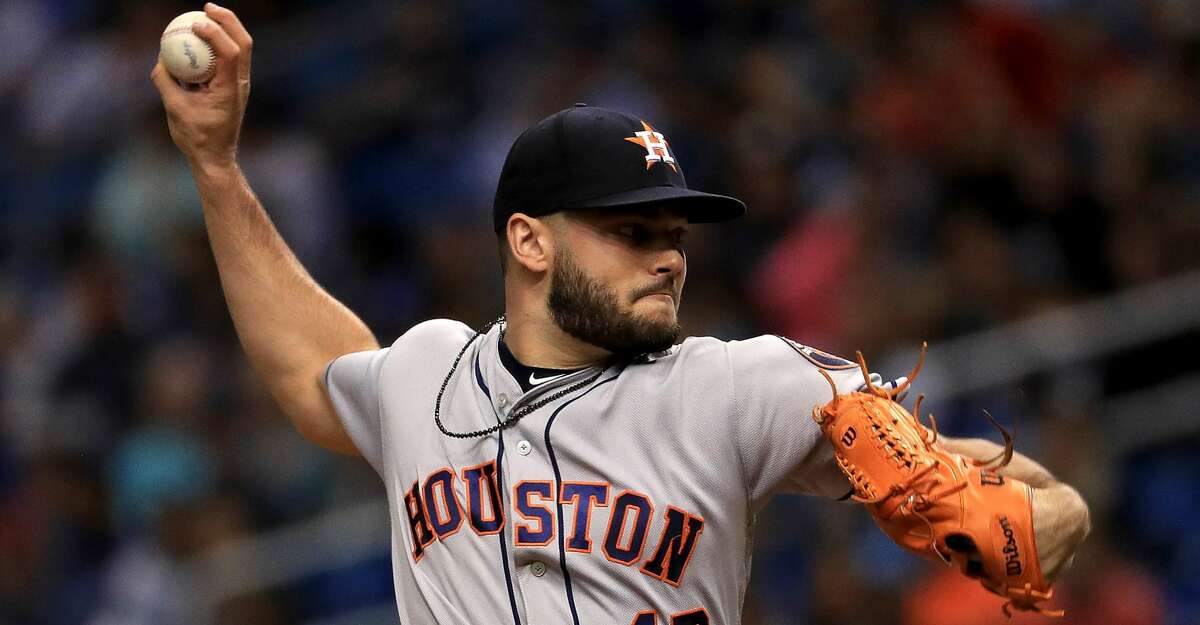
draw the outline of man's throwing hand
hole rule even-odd
[[[228,9],[209,3],[204,6],[204,13],[217,24],[195,23],[192,31],[212,46],[217,58],[215,73],[208,83],[183,86],[172,78],[160,60],[149,75],[163,98],[172,139],[188,159],[194,169],[234,165],[242,120],[250,90],[250,75],[252,38],[235,14]]]

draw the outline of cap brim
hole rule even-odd
[[[567,210],[592,208],[647,207],[669,206],[678,210],[692,223],[710,223],[726,221],[738,218],[744,215],[746,211],[744,203],[733,197],[707,193],[673,186],[655,186],[641,188],[575,203],[562,207]]]

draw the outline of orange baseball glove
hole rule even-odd
[[[1010,607],[1059,617],[1063,614],[1038,605],[1051,598],[1052,588],[1042,575],[1034,537],[1030,486],[993,470],[1006,465],[1012,456],[1012,437],[989,416],[1006,440],[1005,452],[989,461],[972,460],[948,451],[937,442],[936,422],[931,415],[928,429],[895,400],[920,372],[925,352],[924,344],[917,366],[904,384],[888,391],[872,384],[861,352],[857,357],[867,383],[864,391],[835,395],[829,403],[814,409],[813,417],[835,448],[836,460],[854,488],[853,499],[866,505],[877,525],[896,543],[924,557],[958,566],[964,574],[980,580],[984,587],[1008,600],[1001,609],[1008,615]],[[923,396],[918,396],[913,412],[919,415]]]

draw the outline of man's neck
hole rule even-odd
[[[579,340],[563,331],[551,319],[532,315],[522,315],[518,313],[506,317],[507,323],[504,337],[504,341],[515,357],[526,366],[551,369],[578,369],[598,364],[611,356],[608,351],[596,346]]]

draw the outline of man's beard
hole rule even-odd
[[[564,248],[555,258],[548,299],[548,307],[553,321],[565,332],[577,339],[601,347],[619,356],[632,356],[666,350],[673,345],[680,332],[678,321],[658,322],[638,318],[632,311],[621,309],[618,304],[618,296],[615,290],[590,276],[574,260],[573,256]]]

